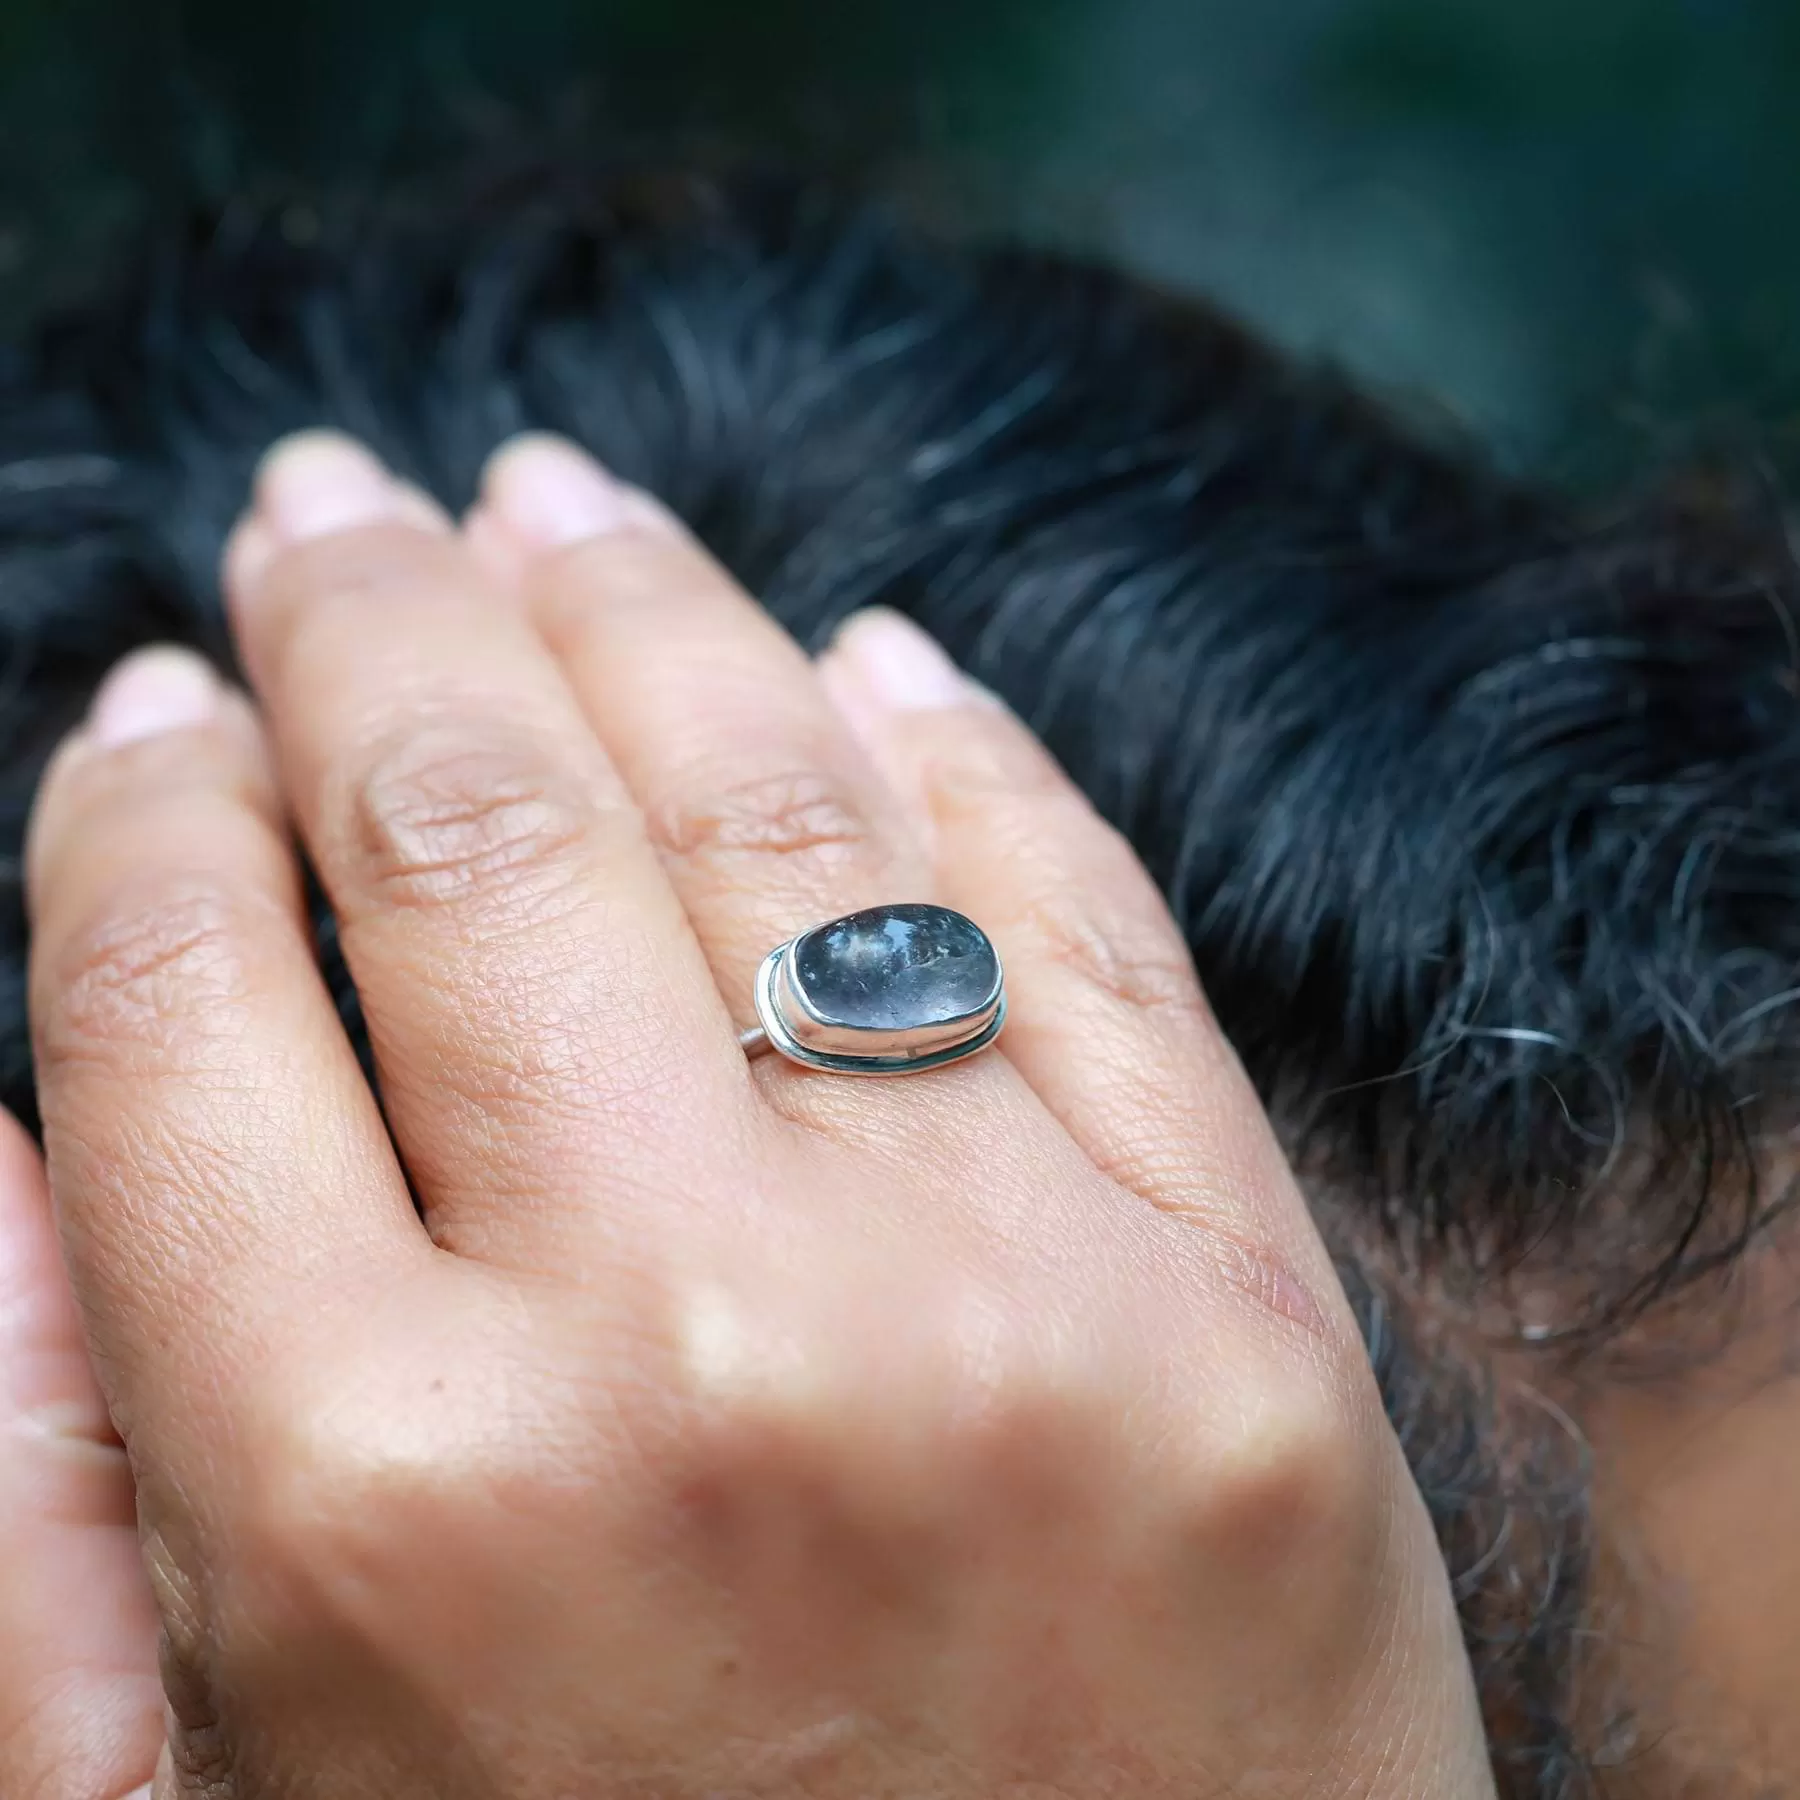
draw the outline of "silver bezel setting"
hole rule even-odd
[[[822,1019],[793,978],[791,951],[814,927],[775,947],[760,965],[754,987],[754,1007],[769,1046],[791,1061],[820,1071],[878,1077],[912,1074],[947,1065],[984,1050],[1000,1033],[1006,1017],[1004,973],[995,951],[996,978],[993,990],[980,1007],[951,1019],[902,1030],[873,1031]]]

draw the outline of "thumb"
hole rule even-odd
[[[42,1160],[27,1134],[10,1115],[0,1112],[0,1794],[76,1800],[125,1795],[151,1774],[164,1733],[155,1612],[138,1550],[131,1474],[94,1380],[57,1246]]]

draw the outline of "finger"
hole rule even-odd
[[[754,1022],[751,994],[755,972],[768,950],[806,928],[868,905],[930,898],[930,869],[907,819],[821,687],[812,664],[790,637],[651,499],[613,480],[576,447],[549,437],[527,437],[503,448],[486,471],[483,505],[465,527],[496,562],[510,552],[532,612],[594,727],[636,797],[665,867],[739,1024]]]
[[[55,1237],[41,1158],[12,1117],[0,1113],[0,1794],[74,1800],[121,1795],[150,1774],[163,1734],[155,1610],[139,1554],[131,1475],[93,1375]]]
[[[112,1415],[144,1468],[179,1484],[228,1432],[239,1383],[301,1327],[393,1286],[402,1270],[429,1254],[374,1104],[316,966],[313,944],[260,735],[247,707],[189,653],[163,648],[131,657],[104,683],[87,725],[59,753],[37,801],[26,862],[32,915],[31,1010],[50,1176],[71,1276]],[[197,1492],[225,1500],[212,1467]]]
[[[272,452],[227,568],[233,622],[277,749],[284,785],[330,900],[367,1021],[391,1122],[439,1243],[469,1255],[534,1264],[564,1256],[565,1226],[591,1224],[591,1197],[570,1173],[605,1167],[629,1184],[634,1172],[680,1188],[683,1146],[670,1141],[670,1117],[726,1118],[750,1089],[727,1014],[631,797],[529,620],[498,596],[455,537],[407,524],[382,466],[349,440],[312,434]]]
[[[940,893],[988,929],[1005,963],[1008,999],[1004,1052],[1094,1163],[1130,1192],[1205,1229],[1229,1275],[1293,1318],[1317,1318],[1317,1297],[1338,1295],[1327,1255],[1241,1066],[1205,1003],[1185,944],[1160,895],[1124,839],[1104,822],[1023,725],[993,697],[965,678],[931,639],[899,615],[876,610],[851,622],[821,660],[821,678],[929,835]]]

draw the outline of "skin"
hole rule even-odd
[[[1791,1222],[1752,1253],[1706,1310],[1730,1322],[1723,1344],[1714,1337],[1675,1380],[1611,1383],[1582,1408],[1582,1424],[1597,1448],[1596,1512],[1599,1537],[1612,1549],[1595,1610],[1613,1620],[1615,1676],[1653,1729],[1639,1729],[1630,1759],[1635,1792],[1712,1800],[1771,1800],[1800,1786],[1800,1720],[1793,1703],[1794,1674],[1800,1667],[1800,1534],[1795,1531],[1796,1496],[1800,1494],[1800,1343],[1794,1307],[1796,1246]]]
[[[1285,1800],[1493,1793],[1443,1565],[1308,1211],[1149,880],[1022,727],[901,620],[865,617],[815,666],[665,516],[562,445],[532,440],[503,451],[460,531],[345,441],[311,436],[272,454],[228,557],[226,586],[257,709],[171,650],[123,666],[48,775],[30,840],[34,1014],[48,1172],[16,1129],[0,1141],[0,1619],[0,1792],[43,1800],[175,1795],[512,1800],[567,1794],[1046,1800],[1226,1793]],[[896,1083],[825,1077],[736,1048],[761,953],[804,924],[893,897],[941,899],[981,919],[1004,953],[1013,1008],[1002,1052]],[[331,893],[379,1059],[391,1143],[309,956],[290,821]]]

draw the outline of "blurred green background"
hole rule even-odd
[[[1085,247],[1208,293],[1302,352],[1338,359],[1409,408],[1482,438],[1507,462],[1580,485],[1609,481],[1703,448],[1754,449],[1793,473],[1800,451],[1800,0],[763,0],[303,0],[287,8],[214,0],[0,0],[0,307],[10,319],[79,284],[105,245],[171,193],[341,180],[413,165],[452,144],[527,127],[724,139],[877,183],[956,220]]]

